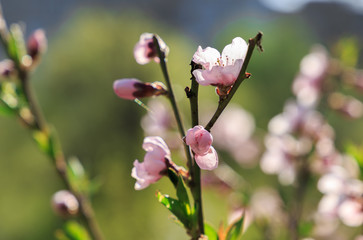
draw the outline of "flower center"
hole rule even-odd
[[[218,57],[214,65],[217,66],[225,67],[226,66],[230,65],[234,65],[235,59],[232,58],[231,60],[226,54],[225,61],[223,61],[222,57]]]

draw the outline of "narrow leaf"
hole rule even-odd
[[[204,227],[205,234],[208,238],[208,240],[219,240],[218,234],[217,232],[210,224],[206,223],[205,222]]]
[[[69,221],[65,223],[62,229],[63,230],[57,230],[56,235],[57,240],[91,240],[89,234],[85,228],[78,223],[74,221]]]
[[[226,239],[229,240],[239,240],[242,235],[244,219],[244,214],[243,214],[240,219],[233,223],[228,228],[227,236]]]
[[[190,225],[190,220],[188,215],[185,211],[185,207],[176,199],[172,198],[167,195],[164,195],[159,192],[157,192],[156,196],[159,202],[164,205],[167,209],[175,215],[179,221],[183,223],[184,227],[185,226],[188,230]]]

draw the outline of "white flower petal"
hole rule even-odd
[[[225,47],[222,52],[222,56],[223,62],[225,65],[233,65],[232,58],[235,61],[239,59],[242,59],[242,63],[246,55],[248,47],[247,43],[241,38],[239,37],[237,37],[232,40],[232,43],[226,46]]]
[[[220,54],[218,50],[214,49],[215,48],[208,47],[204,49],[203,50],[201,46],[199,46],[197,50],[193,56],[193,62],[200,64],[205,68],[209,70],[216,64],[218,59],[220,58]]]
[[[201,156],[199,155],[195,155],[195,160],[198,165],[201,169],[208,170],[212,170],[218,167],[218,156],[216,150],[212,147],[211,146],[209,152],[205,155]]]

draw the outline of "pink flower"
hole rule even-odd
[[[239,74],[244,61],[245,56],[247,52],[248,45],[242,38],[238,37],[233,39],[231,44],[227,45],[223,50],[222,55],[216,49],[209,47],[203,49],[200,45],[193,56],[193,61],[198,64],[202,65],[203,69],[197,69],[193,71],[193,75],[194,75],[198,83],[205,86],[209,85],[218,86],[232,86],[236,80]]]
[[[152,83],[144,83],[137,79],[130,78],[132,79],[122,79],[114,81],[113,86],[114,91],[119,97],[124,99],[133,100],[136,98],[148,97],[153,96],[161,95],[166,93],[166,91],[163,86],[159,83],[158,82]]]
[[[137,160],[134,161],[134,166],[131,176],[137,180],[135,184],[135,190],[139,190],[143,189],[147,187],[151,184],[159,180],[163,175],[163,171],[167,169],[166,161],[170,160],[170,151],[168,147],[162,138],[156,136],[154,137],[145,137],[143,144],[143,149],[147,152],[144,157],[144,162],[141,163]]]
[[[203,126],[198,125],[188,130],[185,139],[186,144],[190,146],[195,155],[196,162],[201,169],[211,170],[216,168],[218,165],[218,156],[215,150],[211,145],[213,141],[212,135],[206,130],[205,130]]]
[[[159,61],[157,50],[154,44],[153,37],[155,36],[158,40],[159,45],[161,50],[162,51],[167,55],[169,50],[167,46],[163,40],[157,35],[155,35],[151,33],[143,33],[140,37],[140,38],[139,42],[135,45],[134,50],[134,56],[137,63],[143,65],[148,63],[152,60],[153,60],[158,63],[160,60]]]

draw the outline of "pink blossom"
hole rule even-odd
[[[242,38],[238,37],[233,39],[231,44],[227,45],[223,50],[222,55],[216,49],[209,47],[203,49],[200,45],[197,50],[193,56],[193,61],[198,64],[202,65],[203,69],[197,69],[193,71],[193,75],[194,75],[198,83],[205,86],[209,85],[218,86],[232,86],[236,80],[239,74],[244,61],[245,56],[247,52],[248,45]]]
[[[218,156],[215,150],[211,145],[213,141],[212,135],[200,125],[188,130],[185,139],[186,144],[190,146],[195,155],[195,159],[198,165],[202,169],[211,170],[216,168],[218,164]]]
[[[143,33],[140,37],[140,38],[139,42],[135,45],[134,50],[134,56],[137,63],[143,65],[149,63],[152,59],[156,62],[160,62],[158,55],[156,47],[154,44],[153,37],[155,36],[158,40],[159,45],[161,50],[162,51],[167,55],[169,50],[167,46],[163,40],[158,36],[151,33]]]
[[[162,172],[167,169],[166,161],[170,161],[170,151],[168,147],[162,138],[156,136],[154,137],[145,137],[143,144],[143,148],[146,152],[144,158],[144,162],[141,163],[137,160],[134,161],[134,167],[132,170],[132,177],[136,179],[135,188],[136,190],[140,190],[146,188],[151,184],[157,181],[161,178],[163,174]]]

